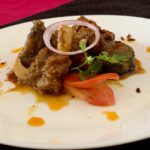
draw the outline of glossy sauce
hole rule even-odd
[[[106,115],[107,119],[111,121],[115,121],[119,119],[119,117],[117,113],[115,112],[108,111],[104,111],[103,114]]]
[[[146,50],[149,54],[150,52],[150,46],[146,48],[148,49]]]
[[[8,64],[5,62],[0,62],[0,69],[6,66]]]
[[[55,111],[60,110],[65,107],[69,105],[69,99],[71,99],[71,96],[64,94],[65,95],[56,96],[45,94],[41,94],[34,90],[33,88],[25,86],[21,86],[15,85],[17,86],[13,88],[8,91],[7,90],[7,94],[9,92],[19,92],[21,94],[31,93],[35,96],[36,100],[36,102],[41,103],[46,103],[51,110]]]
[[[22,51],[23,47],[19,47],[21,48],[17,48],[11,51],[13,53],[18,53]]]
[[[135,61],[136,67],[136,73],[138,74],[142,74],[146,72],[144,68],[143,68],[141,63],[140,60],[136,59]]]
[[[42,126],[46,123],[45,122],[41,117],[31,117],[27,122],[28,125],[36,127]]]

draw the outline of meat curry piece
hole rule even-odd
[[[43,40],[43,34],[45,30],[45,27],[43,22],[39,20],[33,22],[33,26],[27,38],[26,42],[24,46],[24,50],[18,55],[21,61],[23,66],[29,69],[30,74],[30,78],[26,79],[22,79],[16,76],[13,70],[8,74],[8,79],[13,82],[22,85],[27,85],[32,87],[38,91],[42,93],[57,94],[61,94],[63,90],[63,81],[65,76],[72,72],[72,68],[80,65],[84,62],[85,58],[84,54],[79,54],[71,56],[57,54],[45,47]],[[90,23],[98,27],[99,31],[101,34],[99,41],[93,48],[87,51],[87,55],[96,56],[100,54],[104,51],[108,52],[109,55],[118,54],[124,54],[127,56],[127,60],[122,64],[111,64],[104,61],[102,65],[102,69],[100,73],[113,72],[117,73],[121,75],[128,73],[135,70],[135,57],[133,49],[129,46],[124,43],[115,41],[115,34],[98,26],[94,21],[88,19],[83,16],[81,16],[78,20]],[[91,44],[95,40],[95,36],[94,32],[90,29],[86,27],[80,26],[74,26],[65,28],[66,35],[63,32],[63,37],[68,36],[70,40],[69,39],[69,47],[67,44],[67,51],[74,51],[79,50],[79,42],[83,39],[87,39],[87,46]],[[68,41],[62,41],[65,39],[59,41],[59,37],[60,32],[58,30],[54,32],[50,41],[53,47],[58,48],[62,47],[62,44],[66,44]]]
[[[30,65],[34,60],[34,59],[38,53],[44,46],[43,38],[43,34],[45,30],[45,27],[43,22],[39,20],[35,20],[34,22],[33,20],[33,27],[31,29],[30,33],[29,33],[26,41],[22,52],[21,52],[19,57],[20,57],[22,63],[25,67],[29,67]]]
[[[23,50],[18,56],[24,68],[25,67],[26,67],[29,73],[29,78],[26,79],[16,76],[15,71],[11,70],[8,74],[8,79],[13,82],[20,85],[25,85],[33,87],[35,89],[41,93],[59,94],[62,92],[63,80],[64,77],[69,71],[71,63],[69,56],[62,55],[56,54],[51,51],[45,47],[43,40],[43,34],[45,29],[44,25],[45,24],[41,21],[38,20],[33,22],[33,26],[31,29],[30,33],[29,33]]]
[[[135,70],[135,55],[133,49],[128,45],[119,41],[115,41],[115,34],[107,30],[103,29],[97,25],[94,21],[88,19],[83,16],[82,16],[77,20],[84,21],[85,21],[94,25],[98,27],[99,28],[100,36],[101,34],[100,39],[96,46],[95,46],[90,50],[86,53],[88,53],[88,55],[96,56],[100,54],[101,52],[105,51],[109,53],[109,55],[117,54],[120,55],[125,55],[127,56],[127,60],[122,64],[111,64],[107,62],[103,62],[102,69],[102,73],[110,72],[114,72],[119,74],[120,75],[131,72]],[[75,35],[73,38],[74,38],[74,42],[72,43],[77,43],[72,45],[75,45],[83,38],[89,39],[87,41],[87,45],[91,45],[94,40],[94,32],[89,29],[86,28],[88,27],[83,27],[79,26],[74,29]],[[71,56],[72,63],[72,67],[75,67],[81,65],[84,61],[84,54],[77,54],[79,55]],[[76,48],[72,48],[75,49],[77,48],[77,45]]]

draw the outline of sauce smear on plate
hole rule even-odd
[[[0,62],[0,69],[6,66],[7,63],[5,62]]]
[[[23,47],[21,47],[19,48],[14,49],[10,52],[14,53],[18,53],[22,51]]]
[[[115,121],[119,119],[119,117],[117,113],[115,112],[108,111],[104,111],[103,114],[106,115],[107,119],[111,121]]]
[[[37,127],[41,126],[45,124],[45,121],[40,117],[32,117],[27,121],[28,125]]]
[[[146,48],[148,49],[146,50],[149,54],[150,52],[150,46]]]
[[[65,94],[63,95],[57,96],[45,94],[41,94],[36,91],[32,88],[31,87],[23,86],[15,85],[17,86],[13,88],[8,91],[7,90],[7,94],[9,92],[19,92],[21,94],[31,93],[35,96],[37,104],[38,103],[46,103],[51,110],[56,111],[60,110],[65,107],[69,105],[69,99],[71,99],[71,96]]]

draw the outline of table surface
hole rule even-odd
[[[54,9],[39,13],[12,23],[4,26],[1,26],[0,28],[4,28],[13,25],[29,21],[36,19],[42,19],[46,18],[63,16],[78,15],[105,14],[111,15],[109,14],[118,15],[136,16],[141,17],[150,18],[150,0],[102,0],[75,0],[70,3],[68,3]],[[145,148],[148,149],[150,148],[150,138],[148,139],[147,139],[131,143],[127,144],[105,148],[98,148],[101,150],[120,150],[137,149],[135,148],[141,149]],[[3,145],[1,143],[0,148],[0,150],[6,149],[4,150],[19,150],[24,148],[20,148]]]

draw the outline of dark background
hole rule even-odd
[[[118,15],[136,16],[141,17],[150,18],[150,0],[74,0],[73,2],[66,4],[57,8],[40,13],[15,22],[1,27],[1,28],[16,24],[34,20],[35,19],[40,19],[53,17],[66,16],[75,15],[79,15],[90,14],[88,15],[95,14],[106,14],[111,15],[109,14]],[[7,12],[10,13],[12,12]]]
[[[109,14],[118,15],[136,16],[141,17],[150,18],[150,0],[74,0],[73,2],[66,4],[55,9],[46,11],[32,16],[26,18],[7,25],[0,27],[2,28],[21,23],[29,21],[36,19],[41,19],[46,18],[63,16],[78,15],[85,15],[90,14],[88,15],[95,14],[106,14],[111,15]],[[122,145],[105,148],[98,148],[101,150],[119,150],[138,149],[143,150],[141,149],[149,150],[150,148],[150,138],[148,139],[147,139],[131,143]],[[22,148],[13,147],[2,145],[0,145],[0,150],[4,150],[2,149],[9,150],[25,150]]]

